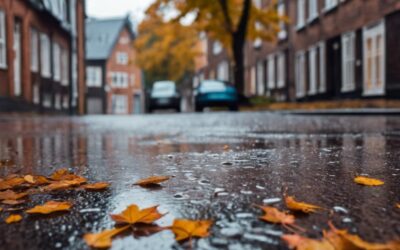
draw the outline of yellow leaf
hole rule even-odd
[[[379,186],[384,184],[384,182],[378,179],[371,178],[362,176],[358,176],[354,178],[354,182],[358,183],[357,184],[369,186]]]
[[[0,192],[0,200],[17,200],[27,196],[29,194],[25,193],[17,193],[11,190],[6,190],[8,191]]]
[[[136,182],[135,185],[144,186],[153,185],[160,184],[158,183],[164,182],[170,179],[170,177],[166,176],[153,176],[148,178],[142,179]]]
[[[175,235],[175,237],[177,241],[181,241],[192,238],[193,237],[203,238],[208,236],[209,234],[209,229],[211,226],[213,222],[208,220],[193,220],[179,219],[175,219],[172,226],[171,225],[171,229]]]
[[[111,247],[112,243],[112,237],[124,231],[129,228],[129,224],[128,226],[103,231],[99,233],[89,233],[84,235],[84,239],[87,245],[88,245],[95,248],[107,248]]]
[[[2,190],[11,189],[20,185],[24,183],[26,181],[23,178],[15,176],[11,176],[5,180],[1,181],[0,182],[0,190]]]
[[[11,215],[4,221],[8,224],[14,223],[18,222],[22,220],[22,216],[17,214],[13,215]]]
[[[127,224],[132,224],[139,223],[150,224],[164,216],[164,215],[159,213],[157,210],[158,206],[151,207],[140,210],[138,206],[134,204],[129,206],[120,214],[115,214],[111,215],[111,217],[116,223]]]
[[[285,224],[289,225],[294,223],[295,219],[296,218],[292,215],[282,212],[275,208],[270,206],[256,206],[263,210],[265,214],[261,217],[259,218],[267,222],[279,224]]]
[[[109,183],[105,182],[97,182],[99,183],[87,184],[81,187],[87,190],[93,190],[91,191],[102,190],[107,188],[111,185]]]
[[[331,245],[329,241],[325,239],[319,240],[311,239],[295,234],[293,235],[284,235],[281,237],[284,242],[285,240],[286,244],[288,244],[289,248],[299,250],[336,250],[333,245]]]
[[[302,202],[299,202],[295,200],[293,196],[285,196],[285,201],[287,208],[293,211],[300,211],[306,213],[312,213],[319,209],[323,209],[321,207],[314,205]]]
[[[40,206],[40,205],[26,211],[29,214],[49,214],[55,212],[65,211],[69,211],[72,206],[72,204],[68,202],[61,202],[53,201],[49,201],[44,204]]]

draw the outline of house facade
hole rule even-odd
[[[144,99],[142,84],[142,72],[135,64],[136,52],[133,46],[133,42],[135,37],[130,23],[129,16],[123,18],[109,19],[91,19],[87,20],[86,25],[87,32],[86,41],[87,50],[86,57],[86,69],[87,73],[86,86],[86,114],[127,114],[142,113]]]
[[[0,0],[0,110],[5,111],[32,111],[82,114],[84,110],[83,94],[84,78],[84,30],[85,2],[81,0]]]
[[[276,6],[279,13],[288,17],[290,21],[280,23],[281,30],[275,42],[264,42],[260,41],[248,42],[245,49],[246,55],[245,62],[246,96],[265,96],[270,97],[277,101],[304,101],[355,98],[400,98],[400,92],[400,31],[400,2],[396,0],[373,1],[351,0],[280,0]],[[205,72],[214,72],[218,70],[218,66],[221,61],[229,61],[228,56],[215,55],[209,51],[208,58],[209,64],[201,70]],[[255,1],[253,3],[263,6],[264,1]],[[205,78],[215,78],[213,74],[207,74]]]

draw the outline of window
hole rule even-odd
[[[213,43],[213,49],[212,47],[213,51],[213,54],[216,55],[222,52],[222,46],[220,42],[216,41],[214,42]]]
[[[343,34],[341,39],[342,47],[342,86],[341,91],[344,92],[354,91],[355,89],[355,35],[354,31],[349,33]]]
[[[42,103],[43,107],[47,108],[51,108],[52,106],[52,98],[51,94],[44,94],[43,97]]]
[[[67,49],[62,49],[61,54],[61,84],[64,86],[68,86],[69,84],[69,60],[68,56],[69,54]]]
[[[309,22],[317,18],[318,16],[318,1],[316,0],[309,0],[308,9],[308,20]]]
[[[129,43],[129,37],[125,36],[124,36],[119,39],[119,43],[124,45]]]
[[[112,82],[112,86],[118,88],[127,88],[129,84],[129,77],[127,73],[121,72],[115,72],[111,73]]]
[[[41,34],[40,37],[40,43],[41,51],[40,49],[41,57],[41,75],[48,78],[51,77],[51,72],[50,65],[51,61],[50,48],[50,42],[49,37],[45,34]]]
[[[37,30],[36,30],[32,28],[31,31],[31,54],[30,52],[31,58],[31,71],[34,72],[38,72],[39,66],[39,41],[38,34]]]
[[[304,97],[305,93],[305,55],[303,51],[297,53],[296,58],[296,97],[299,98]]]
[[[64,109],[68,109],[69,107],[69,96],[68,95],[64,95],[63,98],[63,100],[62,105]]]
[[[328,11],[336,7],[338,3],[338,0],[325,0],[325,11]]]
[[[33,103],[35,104],[39,104],[40,102],[40,93],[39,86],[38,84],[34,84],[33,87]]]
[[[268,64],[267,62],[268,72],[268,88],[270,89],[274,89],[275,87],[275,59],[273,55],[270,55],[268,58]]]
[[[7,56],[6,37],[6,25],[5,20],[6,22],[4,10],[0,9],[0,67],[2,68],[6,68],[7,66]]]
[[[217,79],[223,81],[229,81],[229,65],[227,61],[220,62],[217,68]]]
[[[54,108],[58,110],[61,109],[61,96],[60,94],[56,94],[55,97],[55,101],[54,99],[55,103],[54,106],[56,107]]]
[[[321,93],[325,93],[326,91],[326,70],[325,51],[325,44],[322,40],[317,46],[318,47],[319,61],[319,65],[318,69],[319,77],[319,92]]]
[[[280,88],[284,88],[286,84],[285,83],[286,65],[285,54],[284,52],[280,52],[277,57],[277,87]]]
[[[54,73],[53,77],[55,81],[60,81],[61,79],[61,51],[60,47],[58,43],[54,42],[53,45],[53,73]]]
[[[278,39],[283,40],[287,38],[287,35],[286,26],[285,22],[281,20],[279,23],[280,30],[278,34]],[[281,18],[282,17],[286,15],[285,11],[286,13],[285,7],[286,9],[284,2],[280,2],[277,7],[278,14]]]
[[[385,25],[383,20],[377,24],[373,26],[364,28],[363,34],[364,60],[364,72],[363,95],[383,95],[385,92],[385,50]]]
[[[115,114],[126,114],[127,112],[127,96],[123,95],[113,95],[112,98],[112,113]]]
[[[311,47],[309,50],[309,87],[308,94],[311,95],[315,95],[317,92],[317,68],[318,70],[317,63],[317,47]]]
[[[256,95],[256,67],[252,66],[254,67],[251,67],[250,72],[250,87],[249,92],[250,90],[250,95]]]
[[[129,61],[128,54],[124,52],[117,52],[116,54],[116,58],[117,64],[123,65],[127,65]]]
[[[87,83],[87,87],[101,87],[102,85],[102,69],[101,67],[93,66],[88,66],[86,67]]]
[[[259,96],[264,95],[265,91],[264,78],[264,61],[261,60],[257,62],[257,93]]]
[[[305,0],[297,0],[297,28],[299,29],[303,27],[304,27],[305,23],[305,9],[306,5],[305,4]]]

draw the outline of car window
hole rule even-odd
[[[200,91],[203,92],[223,91],[227,90],[226,89],[226,86],[224,82],[216,81],[204,81],[200,86]]]
[[[172,82],[166,81],[164,82],[158,82],[154,83],[152,90],[153,93],[174,93],[175,91],[175,84]]]

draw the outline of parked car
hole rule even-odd
[[[223,81],[213,80],[206,80],[201,82],[197,89],[194,91],[195,99],[195,108],[196,112],[201,112],[206,107],[226,107],[232,111],[237,111],[239,104],[239,99],[237,91],[233,86],[228,83]]]
[[[159,81],[154,83],[150,95],[149,112],[153,112],[154,110],[165,109],[173,109],[180,113],[181,110],[180,104],[181,102],[181,97],[179,93],[176,88],[176,84],[172,81]]]

